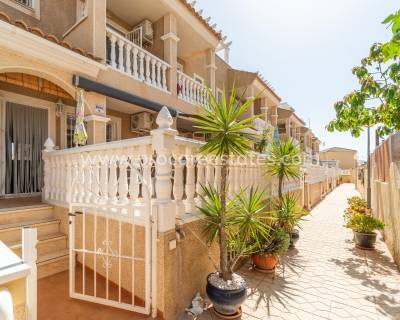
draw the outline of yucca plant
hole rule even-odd
[[[278,176],[278,195],[281,200],[283,196],[283,185],[284,179],[299,179],[301,175],[301,152],[299,146],[295,144],[291,138],[286,140],[282,140],[278,142],[274,142],[271,146],[269,157],[267,164],[267,173],[273,176]]]
[[[269,238],[271,227],[272,215],[266,210],[266,200],[265,193],[253,187],[248,190],[243,190],[238,194],[226,201],[225,222],[226,246],[228,251],[234,253],[228,261],[227,265],[230,272],[233,272],[235,265],[240,258],[256,253],[259,249]],[[220,194],[214,186],[202,187],[202,193],[200,196],[203,204],[199,207],[200,212],[204,215],[205,224],[203,230],[203,235],[209,245],[218,238],[220,233],[221,209],[221,201]]]
[[[265,128],[259,137],[258,140],[255,145],[255,151],[259,152],[260,153],[265,153],[267,149],[267,147],[271,144],[273,131],[268,127],[266,128]]]
[[[294,227],[299,226],[300,221],[309,213],[299,206],[297,202],[297,196],[291,193],[288,193],[282,196],[282,198],[278,198],[274,206],[273,215],[276,219],[276,225],[280,228],[284,229],[287,233],[291,233]]]
[[[207,141],[201,148],[201,152],[206,154],[213,155],[219,158],[221,162],[221,178],[220,185],[218,189],[218,195],[220,203],[218,210],[220,214],[217,223],[218,227],[215,236],[218,236],[220,249],[220,275],[225,281],[232,280],[232,272],[229,266],[228,260],[227,221],[227,186],[228,162],[231,156],[243,155],[250,150],[252,145],[254,136],[246,130],[252,127],[252,123],[257,116],[247,118],[239,120],[246,111],[254,102],[257,97],[251,98],[242,103],[244,94],[237,101],[237,90],[234,85],[229,96],[223,89],[222,99],[219,103],[211,90],[207,87],[207,103],[204,105],[200,104],[199,107],[202,111],[192,120],[198,124],[195,126],[200,132],[211,135]]]

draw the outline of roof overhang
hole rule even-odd
[[[186,3],[186,1],[178,0],[161,0],[162,4],[163,3],[176,14],[180,17],[189,25],[195,30],[203,36],[203,37],[213,48],[217,47],[221,40],[221,36],[216,33],[204,20],[197,16],[194,10],[189,9],[189,4]]]
[[[101,63],[95,61],[70,50],[48,40],[31,33],[16,26],[0,20],[0,49],[14,52],[19,55],[23,54],[31,59],[38,60],[44,63],[71,73],[78,73],[95,78],[101,70],[105,70],[106,66]]]

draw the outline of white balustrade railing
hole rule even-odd
[[[140,26],[125,34],[127,39],[140,47],[142,47],[142,40],[143,28],[144,27]]]
[[[161,90],[169,92],[167,81],[167,73],[170,69],[170,65],[154,55],[150,53],[117,32],[107,27],[107,45],[109,48],[109,54],[107,62],[110,66],[135,78]]]
[[[206,157],[198,151],[204,142],[175,136],[170,136],[166,133],[166,139],[174,139],[168,142],[168,148],[159,145],[166,142],[158,136],[164,131],[157,129],[149,136],[56,151],[45,150],[43,154],[44,162],[44,199],[51,203],[65,205],[77,203],[96,204],[101,204],[107,207],[130,202],[143,202],[143,186],[149,187],[151,196],[156,200],[160,200],[164,203],[172,202],[177,206],[173,216],[182,217],[189,213],[197,213],[196,209],[199,204],[202,186],[212,186],[219,188],[221,180],[221,161],[217,158]],[[266,191],[270,184],[264,173],[265,157],[259,154],[253,153],[243,157],[230,159],[228,171],[228,194],[232,196],[244,189],[253,186]]]
[[[206,88],[206,86],[180,71],[177,71],[178,83],[178,87],[177,89],[179,98],[193,104],[199,105],[198,104],[208,107],[208,94]]]

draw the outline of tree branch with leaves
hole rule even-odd
[[[400,10],[395,13],[388,16],[383,22],[392,32],[392,36],[391,40],[385,43],[376,43],[371,46],[369,54],[366,58],[362,59],[360,65],[353,68],[352,73],[358,78],[359,88],[347,94],[340,100],[336,102],[334,106],[336,114],[336,118],[329,123],[327,127],[328,131],[349,131],[355,137],[359,137],[364,128],[377,125],[377,132],[380,136],[384,136],[400,129],[400,63],[399,59],[400,55]]]

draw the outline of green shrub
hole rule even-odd
[[[287,251],[289,247],[290,243],[290,235],[281,228],[271,228],[269,238],[264,241],[263,245],[257,248],[256,249],[256,253],[259,254],[263,254],[268,253],[274,255],[279,255]]]
[[[297,198],[295,194],[287,193],[277,200],[274,206],[273,215],[279,228],[283,228],[288,234],[292,231],[294,227],[299,226],[304,217],[309,213],[298,205]]]
[[[353,214],[349,219],[346,225],[346,227],[351,229],[356,232],[361,233],[369,234],[373,233],[374,230],[382,230],[384,227],[384,223],[379,219],[373,217],[369,215],[359,214]]]

